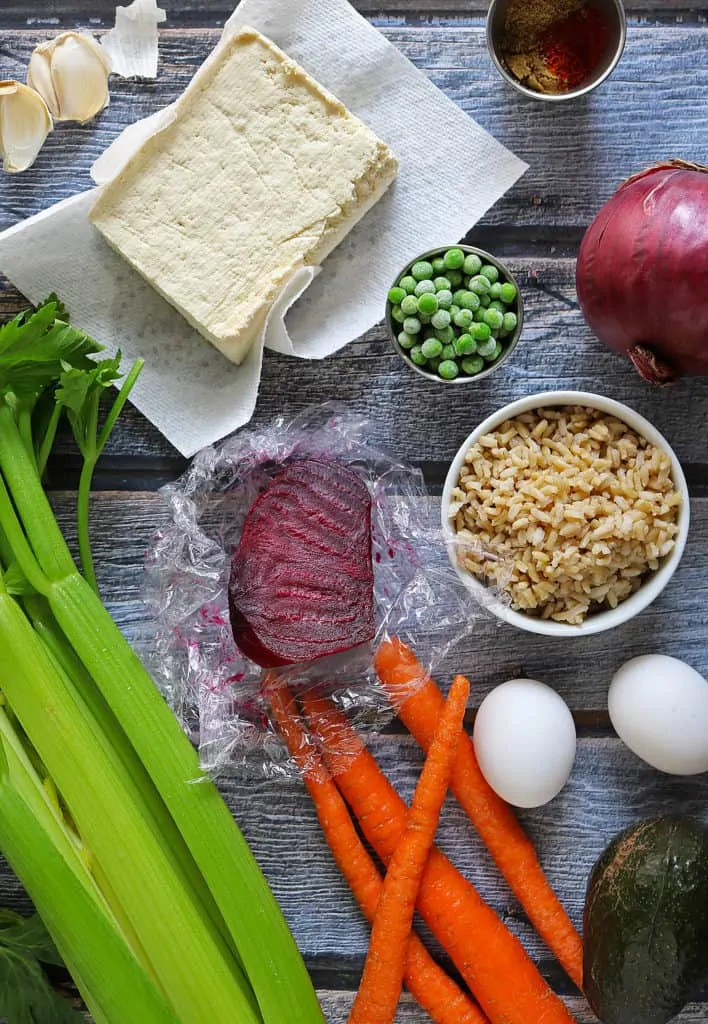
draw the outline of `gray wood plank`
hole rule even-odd
[[[704,381],[693,382],[659,393],[638,379],[627,363],[603,352],[573,307],[573,261],[551,257],[577,245],[584,225],[621,177],[664,152],[699,156],[706,120],[708,30],[643,28],[634,30],[620,74],[585,105],[549,111],[540,105],[526,105],[499,83],[485,53],[480,28],[387,28],[388,35],[473,115],[534,164],[530,172],[470,235],[510,259],[511,268],[520,273],[528,299],[528,326],[517,356],[498,376],[468,388],[442,390],[407,371],[394,356],[379,329],[324,363],[307,363],[267,354],[256,422],[264,423],[276,413],[290,414],[333,394],[374,415],[393,406],[398,415],[386,418],[381,437],[402,454],[424,460],[451,458],[458,439],[490,410],[532,388],[543,389],[559,385],[589,389],[596,387],[639,408],[665,430],[685,461],[704,461],[706,393]],[[54,134],[35,168],[26,174],[0,179],[0,225],[8,225],[57,199],[87,186],[89,164],[124,125],[177,95],[214,42],[217,33],[209,32],[166,32],[163,37],[164,71],[158,84],[117,83],[111,107],[96,125],[63,127]],[[128,414],[109,450],[115,456],[174,458],[176,453],[142,417]],[[18,73],[33,45],[45,33],[4,33],[4,51],[10,62],[9,74]],[[0,293],[0,311],[11,313],[20,300],[7,286]],[[700,429],[686,432],[683,412],[687,404],[695,411]],[[428,406],[433,395],[440,411],[434,418],[416,412]],[[646,81],[659,55],[663,71],[655,83]],[[586,138],[588,147],[578,160],[578,138]]]
[[[477,707],[490,688],[506,679],[522,676],[538,678],[554,686],[574,710],[581,725],[606,724],[606,691],[613,674],[623,661],[643,653],[665,653],[684,658],[708,678],[708,646],[705,642],[705,581],[708,575],[708,499],[694,500],[691,534],[683,562],[663,595],[640,616],[615,630],[565,643],[529,634],[498,622],[489,613],[478,614],[468,637],[456,646],[439,668],[439,682],[447,684],[455,673],[462,670],[472,681],[471,708]],[[96,562],[101,591],[112,614],[128,638],[140,649],[147,650],[152,631],[142,599],[142,563],[153,533],[166,522],[166,508],[157,494],[105,494],[94,496],[92,511]],[[73,536],[73,496],[61,494],[55,498],[61,525],[69,537]],[[427,512],[433,525],[438,515],[438,499],[432,499]],[[440,565],[446,564],[441,550]]]
[[[631,27],[625,56],[612,78],[587,99],[563,105],[537,103],[519,95],[500,79],[488,56],[481,26],[412,27],[384,25],[381,30],[458,104],[531,165],[531,169],[488,215],[483,223],[547,229],[561,226],[583,228],[623,178],[666,155],[699,160],[704,154],[705,129],[708,122],[708,29],[697,27]],[[98,121],[85,126],[63,125],[51,135],[33,169],[19,176],[4,176],[0,184],[0,227],[47,206],[49,197],[55,200],[89,186],[89,164],[124,126],[176,97],[216,41],[217,32],[164,30],[161,41],[162,65],[158,83],[114,82],[111,105]],[[3,32],[4,75],[21,78],[31,49],[47,32]],[[475,187],[472,163],[467,178],[460,187]]]
[[[685,380],[672,387],[659,389],[641,380],[626,359],[607,351],[591,333],[575,303],[573,259],[509,257],[509,265],[520,281],[526,304],[526,320],[522,340],[512,358],[495,375],[464,387],[432,383],[409,370],[392,349],[381,325],[324,361],[305,361],[266,352],[257,408],[252,423],[261,427],[281,415],[289,417],[332,397],[370,418],[376,439],[407,460],[437,463],[438,477],[466,436],[485,417],[507,403],[526,394],[564,388],[600,392],[625,403],[648,418],[666,437],[684,463],[705,463],[708,434],[708,378]],[[157,430],[129,406],[106,450],[116,474],[108,486],[123,487],[122,476],[149,469],[152,459],[168,460],[167,470],[176,473],[183,462]],[[24,305],[15,293],[5,292],[4,316]],[[74,452],[72,442],[59,446],[64,453]],[[691,409],[690,429],[687,429],[686,409]]]
[[[326,847],[313,809],[300,781],[242,781],[233,779],[221,781],[221,789],[265,873],[315,978],[321,973],[318,964],[328,962],[354,985],[367,948],[368,930]],[[566,789],[547,807],[519,814],[534,842],[548,877],[575,923],[580,927],[586,879],[595,860],[616,832],[641,818],[677,811],[704,817],[708,788],[708,775],[687,780],[663,776],[638,761],[617,739],[585,739],[580,740],[574,772]],[[570,989],[495,868],[469,822],[451,798],[444,808],[437,842],[524,944],[544,974],[570,995]],[[385,736],[371,739],[370,748],[400,794],[409,801],[422,763],[421,753],[409,738]],[[17,881],[5,870],[0,872],[0,901],[29,911]],[[428,940],[435,955],[441,955],[435,943]]]
[[[27,0],[6,0],[0,13],[0,25],[50,25],[97,24],[111,26],[114,16],[115,0],[47,0],[39,10],[29,5]],[[457,17],[462,18],[485,15],[488,4],[487,0],[427,0],[423,6],[419,0],[353,0],[353,5],[366,16],[379,19],[397,17],[413,20]],[[161,5],[168,13],[168,25],[193,24],[209,25],[222,23],[237,5],[235,0],[184,0],[178,3],[173,0],[162,0]],[[704,0],[625,0],[625,7],[631,14],[680,16],[684,14],[705,13]]]
[[[343,993],[320,991],[319,997],[330,1024],[346,1024],[347,1017],[353,1001],[353,995]],[[396,1024],[421,1024],[430,1020],[417,1007],[409,996],[403,996],[396,1019]],[[673,1024],[705,1024],[707,1012],[705,1004],[694,1004],[688,1006],[680,1015],[673,1019]],[[578,1024],[597,1024],[597,1019],[589,1010],[586,1003],[578,998],[566,998],[566,1003]]]

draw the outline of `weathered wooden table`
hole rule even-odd
[[[653,651],[678,655],[708,676],[708,454],[708,380],[693,380],[661,392],[641,382],[627,362],[606,352],[585,326],[574,296],[574,257],[586,224],[623,178],[664,156],[706,162],[708,123],[708,9],[702,0],[628,0],[630,24],[626,53],[613,76],[601,89],[580,102],[559,106],[528,102],[500,81],[486,53],[483,26],[485,0],[357,0],[357,6],[448,95],[532,166],[530,170],[466,238],[507,260],[523,285],[528,314],[524,338],[505,370],[474,387],[441,389],[404,368],[377,327],[322,364],[267,354],[255,421],[261,424],[334,396],[373,417],[377,439],[423,467],[432,495],[438,494],[449,460],[472,427],[496,407],[532,391],[564,387],[597,391],[630,404],[658,426],[683,460],[691,489],[693,522],[688,547],[679,571],[661,599],[633,622],[613,632],[568,644],[532,637],[483,618],[455,661],[473,680],[472,710],[491,686],[513,676],[528,675],[552,683],[572,707],[580,731],[577,763],[569,786],[549,807],[521,815],[539,848],[543,865],[576,922],[580,922],[586,876],[610,835],[637,818],[678,809],[706,816],[708,778],[674,779],[655,773],[632,756],[611,732],[606,711],[606,691],[612,672],[627,657]],[[239,783],[233,780],[222,787],[294,930],[331,1022],[344,1022],[365,954],[368,932],[321,838],[313,811],[299,783]],[[0,179],[0,227],[5,227],[89,185],[89,165],[124,126],[176,97],[214,44],[231,4],[226,0],[163,0],[169,20],[161,35],[161,64],[157,83],[113,82],[111,105],[97,122],[55,131],[31,172]],[[150,424],[129,408],[97,475],[93,507],[100,588],[127,637],[136,638],[146,617],[140,598],[142,558],[152,532],[166,516],[156,489],[179,473],[186,464]],[[447,805],[439,842],[518,935],[583,1023],[594,1018],[530,928],[457,805]],[[113,23],[113,4],[107,0],[3,0],[0,4],[0,78],[21,78],[33,45],[60,30],[80,26],[97,32]],[[402,793],[408,798],[420,765],[420,752],[404,733],[392,730],[373,741],[374,751]],[[51,465],[51,480],[63,521],[71,532],[73,487],[78,463],[68,443]],[[440,191],[475,187],[474,161],[461,152],[459,166],[442,169]],[[0,904],[30,910],[28,901],[6,867],[0,873]],[[0,282],[0,312],[4,318],[20,309],[24,300],[5,282]],[[707,1001],[685,1009],[681,1022],[708,1021]],[[406,996],[398,1020],[410,1024],[425,1018]]]

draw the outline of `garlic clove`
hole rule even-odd
[[[25,170],[32,165],[53,125],[49,110],[40,94],[28,86],[13,80],[0,81],[0,156],[2,156],[4,170],[11,173],[17,173]]]
[[[28,86],[36,90],[44,100],[53,118],[58,119],[59,110],[58,101],[52,82],[51,73],[50,57],[46,50],[46,45],[36,47],[31,55],[27,70],[26,80]]]
[[[32,55],[28,72],[28,83],[38,90],[57,120],[85,123],[106,107],[109,101],[108,80],[110,65],[102,49],[93,37],[86,33],[64,32],[49,42],[38,45]]]

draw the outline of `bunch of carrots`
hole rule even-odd
[[[433,679],[423,669],[412,650],[398,639],[383,641],[376,654],[376,672],[397,714],[428,755],[409,809],[346,719],[329,700],[308,693],[298,698],[272,674],[266,684],[272,717],[303,777],[330,849],[372,929],[362,980],[348,1024],[393,1024],[403,983],[436,1024],[572,1024],[573,1019],[562,1000],[551,990],[519,942],[471,884],[433,844],[439,816],[448,786],[467,814],[535,927],[578,988],[582,981],[582,941],[546,878],[533,846],[512,810],[489,786],[480,771],[472,742],[462,727],[470,687],[464,676],[455,677],[447,701]],[[432,959],[412,928],[416,908],[448,954],[468,988],[464,990]],[[387,870],[383,876],[361,839],[353,819]]]

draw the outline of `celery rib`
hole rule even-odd
[[[315,1024],[325,1021],[311,982],[285,920],[247,844],[214,784],[202,773],[194,749],[139,660],[87,582],[78,573],[50,585],[48,599],[57,622],[106,699],[153,780],[193,856],[224,917],[254,991],[266,1024],[282,1024],[286,1007],[288,1024]]]
[[[28,760],[5,712],[0,707],[0,842],[5,855],[31,897],[66,964],[71,970],[83,997],[94,1017],[115,1024],[128,1020],[145,1024],[180,1024],[163,997],[135,959],[102,897],[45,794],[41,783]]]
[[[216,904],[183,839],[146,770],[92,679],[54,620],[46,600],[37,596],[24,598],[24,606],[35,631],[57,666],[62,670],[75,692],[75,699],[83,703],[97,726],[97,735],[107,739],[132,785],[135,797],[141,801],[146,817],[154,823],[156,832],[165,850],[173,859],[176,871],[181,873],[192,891],[193,897],[204,913],[208,915],[232,954],[237,956],[230,934]]]
[[[73,701],[65,683],[25,617],[11,597],[0,593],[0,678],[6,698],[61,793],[83,840],[95,857],[150,960],[150,964],[163,993],[183,1024],[202,1024],[205,1013],[204,992],[209,993],[206,1009],[210,1021],[260,1024],[260,1017],[254,1009],[252,992],[241,981],[238,967],[193,902],[152,830],[130,798],[91,723]]]

